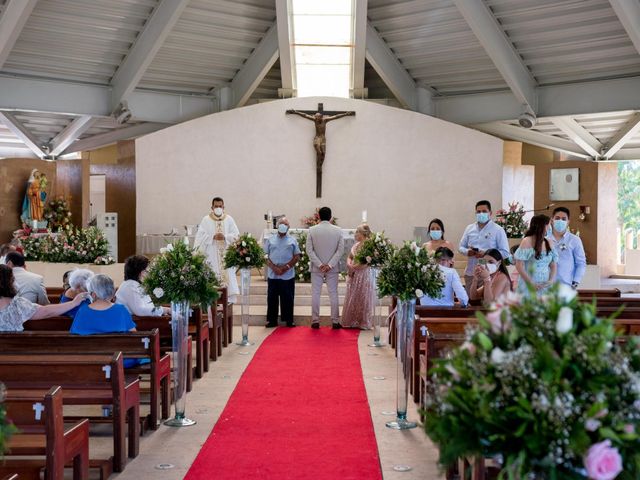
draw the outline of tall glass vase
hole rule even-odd
[[[236,344],[242,346],[248,346],[253,345],[248,339],[249,322],[250,296],[251,272],[251,268],[241,268],[240,273],[241,283],[240,287],[241,299],[241,314],[242,340]]]
[[[415,315],[416,299],[406,300],[398,300],[396,317],[397,339],[397,416],[395,420],[386,423],[387,427],[400,430],[415,428],[418,424],[407,420],[407,410],[409,386],[411,380],[411,363],[407,354],[409,340],[414,327],[414,319]]]
[[[188,353],[188,321],[190,313],[190,306],[188,301],[171,302],[172,347],[173,345],[172,360],[174,371],[174,393],[175,417],[166,421],[164,425],[179,427],[190,426],[196,424],[196,421],[190,419],[185,416],[186,398],[187,369],[192,367],[187,363]]]
[[[380,267],[371,267],[370,271],[372,287],[372,309],[371,313],[372,317],[373,335],[373,343],[368,345],[371,347],[383,347],[387,345],[380,340],[381,334],[381,316],[379,311],[380,303],[378,295],[378,290],[377,281],[380,271]]]

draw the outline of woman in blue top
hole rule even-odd
[[[130,332],[136,331],[136,326],[132,319],[131,315],[125,306],[111,303],[115,293],[114,281],[106,275],[98,274],[90,279],[87,286],[92,302],[88,305],[82,305],[76,314],[69,333],[83,335]],[[124,359],[124,368],[136,366],[140,363],[137,359]]]
[[[60,303],[65,303],[73,300],[78,294],[87,292],[87,283],[94,275],[93,271],[86,269],[73,269],[70,273],[68,277],[69,288],[64,291],[60,298]],[[83,305],[91,303],[90,300],[85,300],[82,304],[68,311],[65,315],[74,318],[79,308]]]
[[[555,282],[558,254],[553,250],[545,237],[550,221],[549,217],[541,214],[532,217],[529,228],[525,234],[524,238],[515,254],[516,266],[519,275],[518,290],[522,293],[527,292],[529,287],[533,287],[539,294],[545,291]]]

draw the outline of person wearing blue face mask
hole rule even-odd
[[[289,328],[295,326],[293,322],[295,287],[295,266],[301,255],[297,240],[288,234],[289,222],[286,217],[282,217],[278,220],[277,227],[278,233],[268,238],[265,248],[268,257],[267,262],[268,268],[267,313],[267,328],[272,328],[278,326],[278,310],[280,306],[281,318]]]
[[[457,251],[468,257],[468,262],[464,273],[465,281],[465,287],[469,293],[474,276],[474,271],[479,259],[483,258],[487,250],[493,249],[497,249],[505,260],[510,258],[509,246],[506,234],[504,229],[491,220],[492,213],[491,204],[488,200],[481,200],[476,203],[475,209],[476,215],[476,222],[467,226],[464,232]],[[483,285],[479,284],[478,288]]]
[[[442,220],[435,218],[429,222],[428,227],[429,240],[423,244],[423,248],[430,252],[434,252],[441,247],[445,247],[452,251],[455,250],[454,246],[444,238],[445,229]]]
[[[556,279],[560,282],[577,289],[583,277],[586,269],[586,258],[582,242],[580,238],[569,231],[570,213],[569,209],[565,207],[558,207],[554,209],[550,232],[547,237],[552,247],[558,256],[557,274]]]

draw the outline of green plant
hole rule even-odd
[[[301,254],[299,261],[296,263],[295,268],[296,280],[303,282],[309,282],[311,277],[310,272],[310,260],[306,250],[307,235],[306,232],[301,232],[296,234],[296,236]]]
[[[17,430],[13,424],[7,419],[5,406],[4,408],[3,403],[6,396],[6,390],[4,384],[0,383],[0,459],[6,450],[6,445],[12,434],[16,432]]]
[[[63,229],[70,225],[71,219],[71,214],[68,203],[63,197],[58,197],[58,198],[50,201],[44,208],[44,218],[48,223],[48,228],[55,230]]]
[[[367,265],[374,267],[380,267],[385,264],[393,253],[393,244],[385,237],[384,232],[378,232],[363,241],[354,259],[356,263]]]
[[[441,271],[436,263],[433,255],[413,242],[406,242],[401,248],[395,249],[387,262],[382,267],[378,279],[378,294],[381,298],[385,296],[395,296],[401,300],[406,301],[425,295],[439,298],[444,284]]]
[[[218,290],[220,283],[216,275],[207,262],[205,256],[181,242],[168,245],[152,260],[142,284],[145,291],[156,305],[172,302],[188,301],[191,305],[201,305],[205,308],[215,303],[219,295]]]
[[[225,268],[261,268],[266,264],[265,253],[256,240],[249,233],[245,233],[238,238],[233,244],[228,247],[224,258]]]
[[[435,361],[427,394],[425,431],[439,447],[441,466],[451,465],[457,458],[472,456],[494,457],[502,462],[501,478],[517,479],[536,478],[562,480],[606,477],[593,475],[588,464],[594,450],[609,445],[609,455],[620,465],[608,479],[629,480],[640,478],[640,343],[632,336],[624,343],[619,342],[612,319],[597,319],[595,304],[579,303],[575,291],[564,285],[557,285],[542,300],[532,292],[526,296],[511,294],[500,300],[486,316],[478,314],[478,326],[467,329],[465,342],[445,359]]]
[[[495,223],[501,226],[505,231],[508,238],[522,238],[527,230],[527,224],[524,219],[525,213],[524,207],[517,202],[511,202],[508,210],[501,209],[496,212],[495,219]]]
[[[27,260],[31,260],[58,263],[93,263],[97,261],[103,264],[114,263],[114,259],[108,255],[109,245],[102,231],[96,227],[81,228],[69,227],[54,234],[39,236],[30,235],[20,239]]]

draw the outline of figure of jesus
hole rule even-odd
[[[313,146],[316,153],[317,187],[316,197],[321,197],[321,181],[322,167],[324,162],[326,151],[326,124],[330,121],[349,116],[355,116],[355,111],[351,111],[343,112],[332,115],[326,115],[319,111],[312,115],[301,111],[291,109],[286,111],[286,114],[295,114],[314,122],[316,131],[313,142]]]

